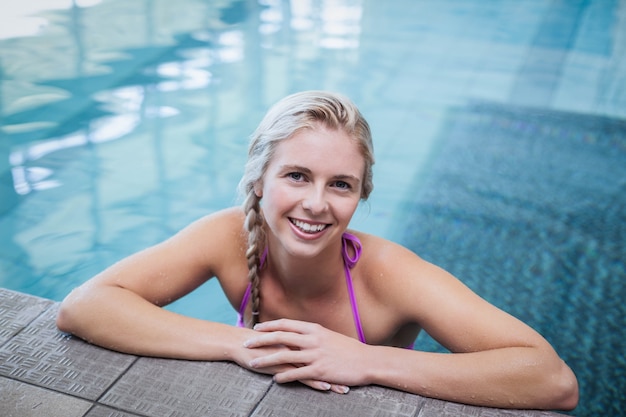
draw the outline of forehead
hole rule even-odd
[[[358,141],[342,130],[329,129],[320,125],[313,129],[301,129],[291,137],[278,143],[273,157],[270,166],[296,165],[305,167],[313,171],[329,172],[333,175],[351,175],[362,179],[365,163]]]

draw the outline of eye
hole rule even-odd
[[[304,180],[304,177],[302,173],[298,172],[291,172],[287,174],[287,176],[288,178],[294,181],[299,181],[297,182]]]
[[[344,190],[348,190],[352,188],[350,184],[344,181],[336,181],[335,183],[335,187]]]

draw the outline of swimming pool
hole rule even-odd
[[[248,137],[269,105],[291,91],[326,88],[347,94],[360,106],[372,126],[377,157],[374,192],[355,217],[353,227],[396,240],[453,272],[485,298],[526,321],[550,340],[579,376],[582,400],[575,415],[617,414],[626,407],[626,367],[624,334],[626,283],[626,89],[626,4],[622,1],[561,2],[399,1],[223,1],[133,2],[117,0],[49,1],[0,12],[0,239],[0,286],[60,301],[74,287],[122,257],[164,239],[201,215],[236,203],[235,187],[242,172]],[[214,282],[169,307],[185,314],[231,323],[236,319]],[[421,348],[439,349],[424,336]]]

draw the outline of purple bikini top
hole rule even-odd
[[[356,297],[354,291],[351,274],[350,270],[355,266],[361,256],[362,246],[360,240],[354,235],[345,231],[342,236],[342,254],[345,274],[345,278],[349,296],[353,317],[359,340],[363,343],[366,343],[358,308]],[[237,327],[245,327],[243,317],[251,295],[251,282],[247,287],[238,312]],[[260,261],[261,268],[266,260],[268,251],[266,246]],[[409,345],[406,349],[412,349],[414,345]],[[349,255],[352,251],[353,255]]]

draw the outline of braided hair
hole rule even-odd
[[[263,226],[264,222],[260,207],[261,197],[259,191],[263,180],[263,176],[279,142],[289,138],[302,129],[313,129],[320,123],[331,129],[344,131],[357,142],[365,161],[361,199],[366,200],[373,189],[372,174],[372,167],[374,163],[373,146],[370,128],[367,122],[355,105],[347,98],[339,94],[322,91],[304,91],[287,96],[270,108],[251,137],[244,174],[239,184],[239,192],[243,199],[243,207],[245,214],[244,226],[248,234],[246,255],[249,272],[247,277],[251,283],[251,296],[252,322],[248,324],[253,326],[259,322],[259,316],[261,300],[259,278],[261,257],[267,243]]]

